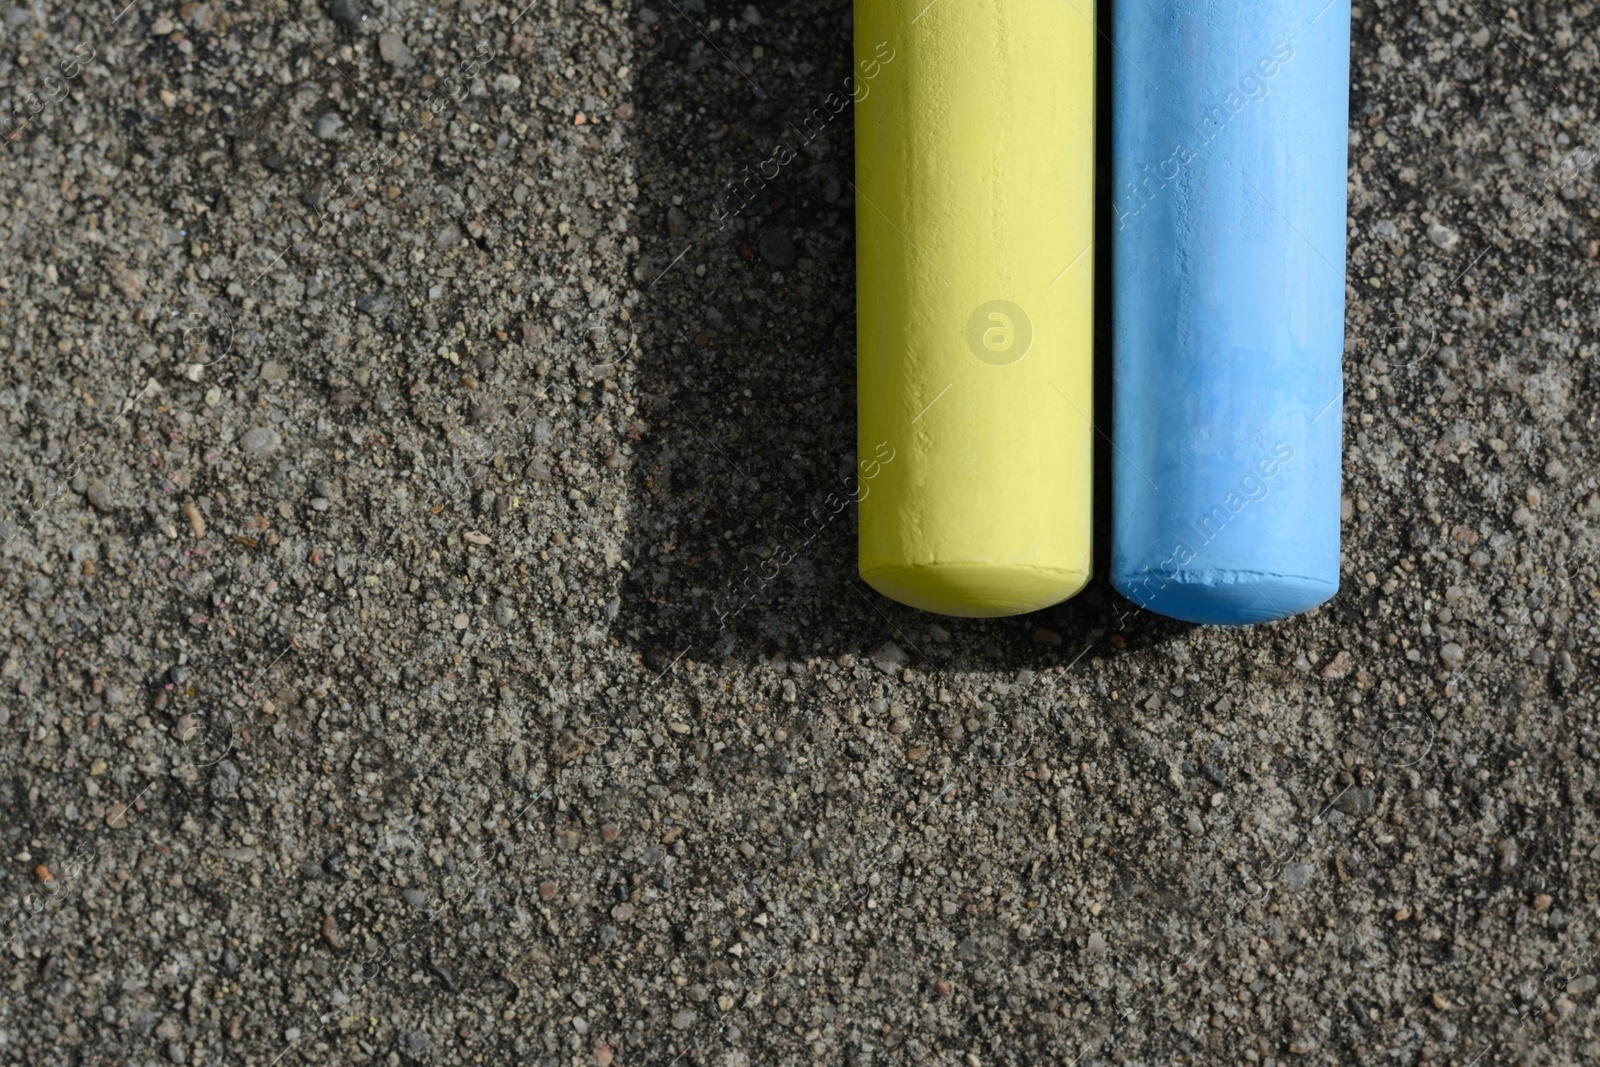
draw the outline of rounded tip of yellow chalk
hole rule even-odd
[[[994,563],[927,563],[862,570],[862,578],[875,589],[897,602],[925,611],[956,617],[993,618],[1024,614],[1058,604],[1079,592],[1089,582],[1089,571]]]

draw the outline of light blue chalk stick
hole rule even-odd
[[[1349,0],[1220,4],[1190,0],[1120,0],[1114,7],[1113,195],[1114,325],[1113,585],[1127,598],[1155,612],[1197,623],[1248,624],[1300,613],[1331,598],[1338,586],[1350,26]]]

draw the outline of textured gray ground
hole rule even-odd
[[[0,898],[7,933],[0,1052],[5,1064],[1593,1063],[1600,847],[1595,805],[1596,556],[1597,24],[1592,4],[1362,3],[1354,16],[1344,590],[1312,616],[1244,631],[1187,628],[1140,613],[1101,586],[1041,617],[941,622],[877,598],[854,577],[853,512],[840,512],[774,578],[768,558],[838,491],[853,463],[853,203],[848,109],[737,218],[717,223],[718,194],[842,84],[850,70],[848,5],[534,1],[532,8],[403,2],[49,6],[5,8],[0,101],[36,113],[0,160],[1,517]]]

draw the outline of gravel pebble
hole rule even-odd
[[[263,459],[275,453],[281,445],[281,438],[277,431],[269,427],[258,426],[246,431],[241,438],[241,445],[247,455],[254,459]]]
[[[758,251],[764,262],[778,269],[788,269],[796,263],[796,251],[792,240],[783,233],[769,231],[761,234],[758,240]]]
[[[236,764],[229,760],[220,760],[212,768],[209,789],[210,795],[217,799],[224,799],[232,796],[238,789],[242,774]]]
[[[335,140],[344,124],[342,118],[336,113],[329,112],[324,114],[316,120],[313,131],[316,137],[322,140]]]
[[[1309,865],[1300,863],[1287,864],[1283,869],[1283,880],[1285,887],[1291,891],[1299,891],[1305,888],[1310,882],[1315,872],[1314,868]]]
[[[1348,815],[1362,815],[1372,811],[1376,802],[1376,792],[1369,788],[1352,788],[1342,791],[1333,804],[1336,809]]]
[[[907,655],[893,641],[886,641],[873,650],[871,657],[873,664],[882,672],[892,676],[897,675],[908,661]]]
[[[399,34],[389,31],[378,34],[378,47],[380,56],[384,62],[403,69],[414,65],[414,57]]]

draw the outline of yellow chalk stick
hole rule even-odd
[[[950,615],[991,618],[1036,610],[1073,596],[1089,580],[1091,552],[1094,46],[1094,5],[1088,0],[855,0],[856,193],[858,293],[858,435],[861,577],[902,604]]]

